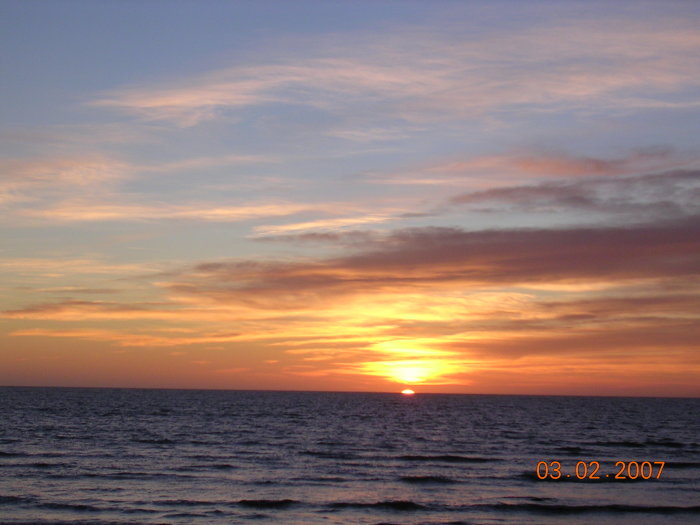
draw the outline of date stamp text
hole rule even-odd
[[[580,461],[566,465],[559,461],[539,461],[536,466],[536,474],[538,479],[543,480],[576,479],[600,480],[604,479],[613,480],[641,480],[660,479],[665,465],[665,461],[618,461],[614,463],[614,468],[610,470],[602,468],[600,461]]]

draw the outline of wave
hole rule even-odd
[[[666,468],[681,468],[679,469],[687,468],[689,469],[700,468],[700,462],[694,462],[674,461],[666,462],[665,465]]]
[[[188,459],[202,461],[221,461],[229,456],[223,455],[219,455],[197,454],[192,455],[184,455],[181,457]]]
[[[25,469],[29,468],[40,469],[50,469],[60,467],[66,467],[70,465],[63,463],[35,462],[13,462],[11,463],[6,463],[2,464],[2,468],[8,468]]]
[[[168,470],[179,472],[189,472],[194,470],[198,471],[207,470],[233,470],[241,467],[227,463],[217,463],[215,464],[202,464],[186,465],[174,467]]]
[[[168,518],[201,518],[206,516],[206,513],[199,513],[183,512],[179,512],[177,513],[167,514],[163,517]]]
[[[427,506],[408,500],[388,500],[372,503],[348,502],[335,502],[328,505],[330,507],[334,509],[356,508],[361,509],[366,509],[370,508],[406,511],[421,510],[428,510]]]
[[[0,505],[9,505],[27,503],[32,503],[34,500],[31,498],[23,496],[6,496],[0,495]]]
[[[78,479],[81,478],[93,478],[124,481],[122,480],[139,480],[160,479],[171,480],[194,479],[199,479],[199,476],[195,474],[186,474],[174,473],[173,471],[167,472],[149,472],[127,471],[121,472],[86,472],[73,475],[55,476],[51,477],[66,477]]]
[[[562,447],[559,447],[558,450],[565,453],[572,454],[580,454],[584,453],[584,449],[582,447],[576,446],[566,446]]]
[[[137,443],[147,444],[168,445],[172,444],[176,444],[177,442],[167,438],[148,439],[146,438],[136,438],[132,440]]]
[[[210,506],[219,504],[220,503],[209,501],[195,500],[179,499],[174,500],[156,500],[149,502],[156,505],[175,506]]]
[[[435,476],[427,475],[425,476],[403,476],[399,478],[402,481],[407,483],[422,484],[448,484],[457,483],[455,480],[445,476]]]
[[[532,502],[514,503],[482,504],[459,506],[455,507],[438,505],[427,505],[408,500],[390,500],[372,503],[354,502],[335,502],[328,505],[332,509],[383,509],[405,511],[437,510],[448,511],[489,510],[499,512],[525,512],[541,514],[558,514],[556,515],[595,513],[640,513],[663,514],[700,514],[700,506],[666,506],[662,505],[644,506],[618,504],[596,505],[570,505]],[[531,497],[529,501],[539,501]]]
[[[358,459],[358,456],[355,454],[344,452],[332,452],[318,451],[309,450],[302,452],[302,454],[320,458],[325,459],[345,460]]]
[[[638,448],[653,447],[662,447],[674,449],[689,448],[694,448],[698,445],[694,443],[684,443],[668,438],[663,438],[659,439],[648,439],[644,441],[634,441],[630,440],[614,441],[599,441],[586,443],[593,446],[606,447]]]
[[[25,457],[30,455],[25,453],[12,452],[8,452],[0,451],[0,458],[5,457]]]
[[[238,469],[239,467],[235,465],[229,464],[217,464],[213,465],[205,466],[203,467],[207,469],[220,470],[229,470]]]
[[[9,521],[11,522],[0,521],[0,525],[134,525],[134,521],[123,522],[125,521],[106,521],[102,520],[98,521],[82,521],[84,520],[77,521],[73,519],[62,521],[56,521],[55,519],[49,520],[40,520],[34,519],[30,521]]]
[[[458,521],[440,522],[430,522],[419,524],[422,525],[475,525],[475,522],[467,522],[459,520]],[[386,523],[382,524],[382,523],[376,525],[397,525],[399,524]]]
[[[662,447],[674,449],[689,448],[695,448],[696,444],[694,443],[683,443],[668,438],[656,439],[658,440],[648,439],[642,442],[643,441],[632,441],[628,440],[616,441],[601,441],[589,443],[590,445],[602,447],[642,448],[649,447]]]
[[[480,508],[498,511],[523,511],[546,514],[571,514],[594,513],[602,512],[607,513],[643,513],[676,514],[686,513],[695,514],[700,514],[700,505],[684,507],[678,506],[641,506],[617,504],[599,505],[571,505],[526,503],[515,504],[502,503],[494,505],[481,505],[475,506]]]
[[[475,457],[455,455],[403,455],[398,457],[398,459],[408,461],[429,461],[436,462],[459,463],[488,463],[501,460],[494,458]]]
[[[30,463],[22,466],[27,466],[37,468],[53,468],[57,467],[66,466],[65,464],[61,463],[57,463],[37,462],[33,462],[35,463]]]
[[[669,439],[661,439],[659,440],[648,440],[644,443],[649,446],[657,446],[671,448],[684,448],[687,446],[692,446],[691,444],[687,444],[679,442]]]
[[[347,477],[335,476],[326,476],[321,475],[317,476],[309,476],[289,478],[291,482],[312,483],[344,483],[352,481],[352,478]]]
[[[46,503],[41,503],[36,506],[46,509],[57,510],[69,510],[81,512],[102,512],[104,509],[92,505],[82,504],[60,503],[56,502],[50,502]]]
[[[262,499],[257,500],[239,500],[238,505],[245,507],[262,509],[281,508],[287,508],[300,503],[299,501],[288,499],[276,500]]]
[[[611,447],[632,448],[643,448],[647,446],[645,443],[634,441],[601,441],[597,442],[589,443],[594,446],[605,447]]]
[[[650,483],[657,482],[656,478],[645,479],[640,476],[635,479],[627,477],[623,478],[607,477],[604,475],[600,475],[599,479],[592,479],[588,478],[580,479],[574,475],[567,477],[563,475],[559,478],[555,479],[548,478],[540,479],[536,473],[528,470],[521,473],[519,478],[539,482],[566,483],[587,483],[591,484],[596,483],[634,483],[643,482]]]
[[[40,457],[47,458],[64,457],[67,455],[62,453],[54,452],[31,453],[29,452],[10,452],[0,451],[0,458],[5,457]],[[96,457],[104,457],[103,455],[95,456]]]

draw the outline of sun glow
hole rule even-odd
[[[387,361],[364,363],[363,368],[365,373],[386,377],[392,381],[405,384],[416,384],[436,382],[444,383],[444,377],[458,371],[459,367],[454,363],[448,360],[432,359],[413,359],[415,360]]]
[[[430,370],[424,367],[420,362],[416,364],[407,364],[399,366],[394,370],[392,372],[392,377],[397,380],[407,383],[419,383],[425,381],[430,375]]]
[[[414,390],[410,389],[405,389],[401,391],[401,394],[409,396],[415,394]]]

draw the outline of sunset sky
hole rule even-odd
[[[700,1],[239,1],[75,1],[1,0],[0,5],[0,385],[26,385],[392,391],[487,393],[700,396]]]

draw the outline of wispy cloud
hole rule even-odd
[[[279,217],[296,216],[295,224],[259,226],[258,234],[270,234],[274,232],[337,228],[372,222],[382,222],[390,219],[389,211],[368,215],[364,206],[347,202],[297,202],[280,199],[259,197],[255,201],[238,197],[227,202],[219,195],[216,182],[206,187],[210,197],[198,200],[182,198],[174,199],[168,192],[160,199],[153,199],[152,194],[125,190],[130,183],[143,182],[145,177],[154,177],[166,173],[189,172],[194,179],[209,168],[246,166],[256,164],[272,164],[278,162],[267,157],[251,155],[228,155],[188,158],[172,161],[146,164],[125,162],[96,155],[42,159],[0,159],[0,206],[4,204],[5,220],[14,223],[22,221],[34,224],[41,222],[49,224],[114,221],[167,221],[234,222]],[[255,184],[239,177],[226,184],[237,187]],[[274,176],[269,175],[256,178],[255,185],[260,185],[260,181],[278,183]],[[207,181],[206,176],[197,180]],[[230,187],[225,193],[233,193]]]
[[[65,222],[122,221],[173,220],[189,220],[213,222],[234,222],[261,218],[276,217],[312,212],[329,213],[339,208],[331,204],[317,204],[273,203],[245,204],[230,206],[219,206],[204,202],[178,205],[161,203],[138,204],[104,203],[84,201],[76,202],[67,201],[57,206],[40,209],[27,209],[20,213],[25,216]]]
[[[136,200],[140,196],[121,192],[121,188],[127,183],[146,174],[165,173],[183,171],[196,172],[215,167],[271,163],[271,159],[250,155],[230,155],[203,157],[148,164],[137,164],[97,154],[44,158],[0,158],[0,203],[13,215],[38,217],[43,216],[66,221],[74,212],[74,220],[96,220],[107,218],[135,216],[158,216],[157,203],[149,211],[145,205],[110,203],[115,200]],[[207,217],[246,215],[245,207],[229,208],[210,206],[211,210]],[[199,213],[193,205],[190,210],[185,206],[162,211],[164,215],[189,216],[206,216],[203,204]],[[277,205],[269,204],[270,211]],[[248,206],[249,211],[255,206]]]
[[[370,215],[349,217],[339,217],[271,226],[257,226],[253,229],[258,236],[272,236],[285,235],[291,232],[321,231],[328,230],[336,231],[360,225],[384,223],[393,219],[397,219],[398,215],[380,214],[374,214]]]
[[[0,205],[32,205],[45,199],[62,197],[67,191],[80,192],[86,194],[101,195],[128,174],[128,164],[100,155],[93,154],[78,156],[28,159],[18,158],[0,158]]]
[[[20,337],[43,337],[84,339],[109,342],[124,347],[166,347],[220,343],[238,339],[235,334],[200,336],[189,337],[183,336],[174,336],[168,337],[149,334],[128,333],[111,330],[85,329],[26,329],[13,331],[10,335]]]
[[[32,319],[74,321],[82,321],[108,319],[155,319],[182,318],[187,315],[191,316],[193,312],[183,312],[173,309],[164,308],[165,304],[144,303],[146,304],[132,303],[122,304],[118,303],[101,301],[66,300],[60,302],[36,304],[28,307],[14,310],[7,310],[0,312],[0,317],[11,319]]]
[[[578,156],[559,154],[520,156],[512,159],[514,166],[522,172],[540,176],[544,175],[561,176],[598,176],[647,173],[657,171],[683,167],[688,163],[689,159],[679,158],[671,148],[657,146],[636,150],[625,156],[610,158],[599,158],[587,156]]]
[[[115,263],[96,258],[90,258],[34,257],[18,258],[0,258],[0,273],[10,273],[64,277],[77,275],[96,274],[115,275],[151,273],[162,269],[162,264],[155,262],[133,263]]]
[[[305,50],[297,56],[291,50],[284,58],[261,65],[225,68],[183,82],[151,87],[133,87],[113,91],[94,101],[93,105],[127,110],[150,120],[165,120],[188,126],[219,116],[227,110],[276,103],[291,103],[347,115],[361,107],[381,108],[384,115],[410,121],[472,117],[510,108],[542,111],[567,107],[589,111],[664,106],[670,103],[657,95],[677,92],[682,95],[685,88],[698,85],[700,67],[695,59],[700,49],[700,40],[691,24],[678,19],[652,25],[640,22],[585,20],[567,22],[505,33],[466,35],[448,28],[448,36],[409,31],[390,40],[372,37],[369,42],[359,46],[352,39],[344,46],[341,39],[322,52]],[[700,101],[679,96],[674,102],[678,107],[696,107]],[[365,110],[364,117],[369,121],[372,115]]]
[[[377,172],[365,174],[363,179],[376,183],[426,185],[430,184],[463,185],[479,188],[485,186],[499,186],[516,181],[548,179],[569,179],[589,177],[614,177],[658,173],[672,170],[697,168],[700,163],[698,155],[682,154],[667,146],[653,146],[637,149],[626,154],[612,157],[599,157],[575,155],[563,152],[546,152],[536,151],[472,157],[468,159],[449,159],[385,173]]]
[[[235,166],[257,164],[267,164],[277,162],[269,157],[250,155],[222,155],[220,156],[215,156],[192,158],[188,158],[176,161],[137,165],[133,166],[134,171],[149,172],[168,172],[186,170],[200,170],[214,167],[229,166]]]

